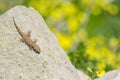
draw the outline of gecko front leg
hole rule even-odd
[[[31,31],[28,31],[27,35],[25,36],[30,37],[31,33]]]

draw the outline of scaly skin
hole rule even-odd
[[[18,27],[15,21],[14,17],[13,16],[13,21],[16,28],[18,32],[21,36],[22,37],[21,41],[25,43],[29,46],[30,50],[33,49],[36,53],[40,54],[40,48],[35,42],[37,41],[33,41],[30,37],[30,32],[27,33],[29,34],[24,34]]]

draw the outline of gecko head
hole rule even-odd
[[[36,44],[33,48],[36,53],[40,54],[41,51],[39,46],[37,45]]]

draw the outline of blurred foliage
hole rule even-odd
[[[90,57],[91,56],[85,53],[86,47],[86,45],[82,42],[78,42],[76,46],[73,47],[76,47],[71,50],[69,50],[68,55],[73,64],[73,66],[74,64],[77,69],[81,69],[85,71],[84,72],[88,74],[90,76],[92,77],[90,78],[95,78],[96,76],[95,72],[97,71],[97,67],[96,67],[98,62],[97,59],[93,58],[95,59],[90,60],[89,56]]]
[[[114,69],[111,64],[106,63],[102,62],[103,61],[95,57],[93,58],[91,58],[91,54],[87,54],[86,51],[86,46],[84,42],[77,42],[76,46],[75,46],[71,49],[69,50],[68,55],[73,64],[77,69],[81,69],[85,71],[84,72],[88,74],[90,76],[91,76],[92,79],[94,79],[94,78],[102,76],[105,72],[106,71],[113,70]]]
[[[92,78],[101,76],[107,71],[114,69],[120,69],[120,21],[120,0],[56,0],[7,0],[0,0],[0,12],[1,14],[12,7],[16,5],[24,5],[29,7],[29,6],[34,8],[42,15],[52,31],[54,32],[57,37],[60,44],[68,53],[68,55],[70,59],[75,66],[76,68],[81,69],[91,76]]]

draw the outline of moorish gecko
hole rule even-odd
[[[25,43],[29,46],[30,50],[33,49],[36,53],[40,54],[40,48],[35,42],[37,41],[33,41],[30,37],[30,32],[31,34],[30,30],[27,34],[23,34],[25,33],[21,31],[18,27],[15,21],[14,17],[13,16],[13,21],[16,28],[18,32],[22,38],[21,41]]]

